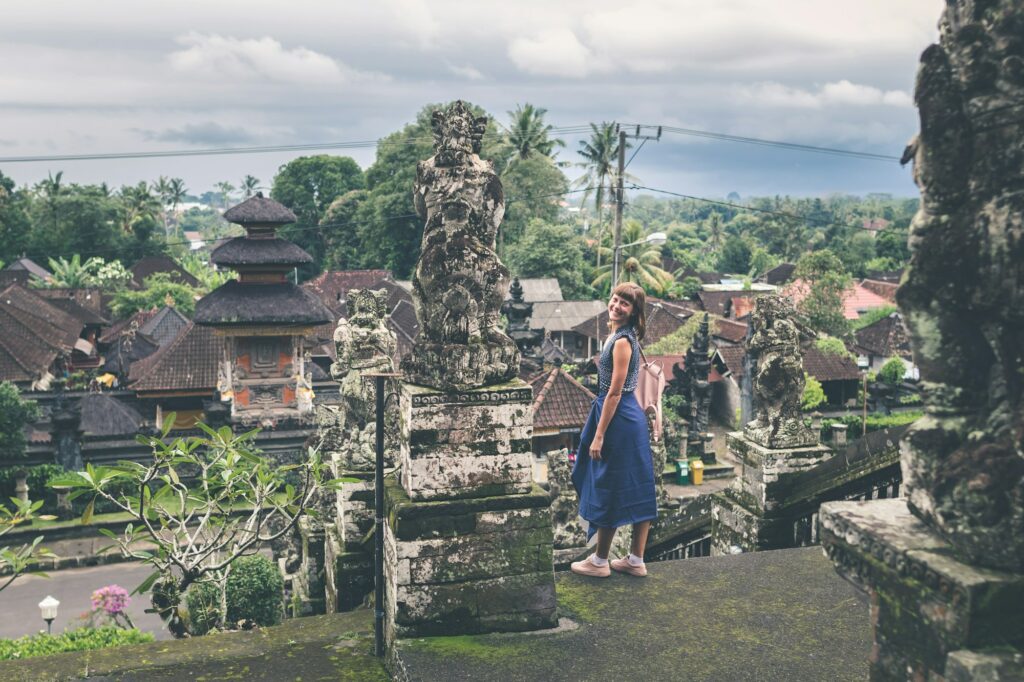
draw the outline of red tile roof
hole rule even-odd
[[[583,428],[595,395],[559,367],[555,367],[549,371],[542,372],[530,379],[534,394],[534,427],[543,429],[558,428]]]
[[[364,289],[375,285],[383,280],[393,280],[391,271],[379,269],[365,270],[327,271],[302,285],[318,296],[323,303],[340,314],[339,303],[345,299],[348,291],[352,289]]]
[[[804,371],[820,381],[855,380],[862,376],[854,360],[846,354],[842,356],[824,352],[812,345],[802,348],[802,356]],[[737,377],[743,376],[746,350],[743,346],[723,346],[716,349],[718,355],[732,374]]]
[[[860,283],[862,287],[894,304],[896,291],[900,287],[898,283],[868,279],[864,279]]]
[[[843,301],[844,317],[850,320],[857,320],[862,313],[869,310],[892,305],[890,301],[867,289],[860,284],[855,282],[846,290]],[[790,297],[797,306],[807,296],[807,284],[799,278],[783,289],[780,293]]]
[[[33,381],[48,372],[57,357],[71,352],[84,325],[81,321],[32,292],[15,284],[0,292],[0,379],[18,382]]]

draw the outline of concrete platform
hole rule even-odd
[[[585,578],[561,572],[556,580],[563,627],[547,633],[509,634],[400,640],[392,667],[394,679],[420,682],[486,680],[509,682],[604,680],[756,680],[761,681],[866,680],[872,639],[866,598],[837,575],[819,547],[649,564],[650,575],[644,580],[616,574],[606,579]]]

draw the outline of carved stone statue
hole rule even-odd
[[[817,435],[802,422],[801,403],[805,382],[800,345],[801,332],[795,319],[795,310],[789,299],[771,295],[757,298],[751,317],[753,334],[748,343],[747,351],[756,364],[753,380],[753,387],[757,417],[745,426],[744,435],[750,440],[772,449],[801,447],[818,444]]]
[[[968,563],[1018,571],[1024,564],[1024,290],[1024,240],[1021,235],[1024,210],[1024,57],[1021,52],[1024,12],[1019,3],[1007,0],[985,3],[949,2],[940,25],[941,41],[923,52],[915,93],[922,129],[904,153],[904,162],[914,159],[914,176],[922,194],[921,206],[910,227],[911,264],[897,298],[911,330],[928,415],[916,422],[902,446],[904,484],[911,512],[946,537]]]
[[[481,138],[486,127],[486,117],[476,117],[463,102],[457,101],[445,110],[433,113],[435,156],[418,164],[414,200],[417,212],[425,221],[421,252],[413,280],[413,297],[421,331],[402,367],[409,382],[445,390],[465,390],[504,382],[517,376],[521,356],[515,344],[498,326],[501,306],[508,290],[509,272],[494,253],[495,237],[505,210],[502,185],[491,163],[479,157]]]
[[[510,289],[510,298],[503,302],[501,310],[508,320],[507,333],[516,345],[520,352],[524,371],[541,369],[543,365],[543,359],[539,353],[541,345],[544,339],[544,329],[531,329],[530,320],[533,310],[533,303],[526,302],[523,297],[523,288],[517,276],[512,282]]]
[[[360,376],[366,372],[393,372],[397,337],[386,325],[388,294],[386,290],[350,290],[347,295],[347,306],[350,316],[339,321],[334,336],[337,358],[331,367],[331,375],[340,385],[342,404],[335,409],[321,405],[316,415],[323,450],[334,457],[340,470],[373,470],[375,461],[375,383]],[[399,425],[399,416],[392,400],[385,418],[385,453],[393,458]],[[393,382],[385,382],[388,392],[394,392]]]
[[[689,414],[687,452],[689,456],[700,456],[705,463],[715,463],[715,455],[713,449],[705,448],[706,434],[708,430],[711,395],[711,386],[709,382],[710,367],[709,346],[710,342],[709,325],[709,317],[706,312],[686,354],[685,369],[689,391]]]

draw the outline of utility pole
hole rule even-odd
[[[617,285],[621,270],[622,227],[624,206],[624,174],[627,164],[625,159],[626,137],[642,141],[640,147],[648,140],[660,140],[662,127],[658,126],[654,135],[641,134],[641,130],[646,126],[636,125],[634,133],[628,133],[618,126],[618,170],[616,186],[616,206],[612,271],[612,280],[611,285],[613,289]],[[639,151],[639,147],[634,155]]]

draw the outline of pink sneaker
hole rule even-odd
[[[637,566],[630,564],[627,558],[618,558],[620,559],[611,560],[609,563],[611,569],[621,573],[625,573],[637,577],[645,577],[647,573],[646,565],[644,564]]]
[[[609,562],[602,566],[597,566],[590,561],[596,554],[577,562],[573,562],[570,567],[572,572],[579,575],[594,577],[605,578],[610,576]]]

